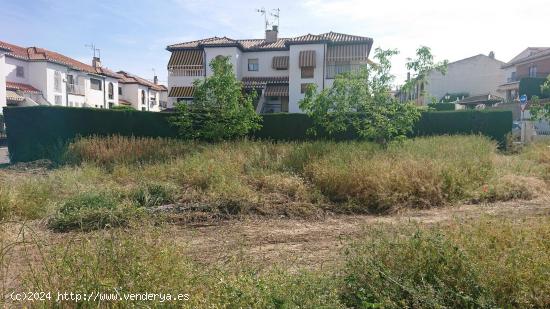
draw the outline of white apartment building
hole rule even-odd
[[[439,72],[432,72],[428,77],[424,95],[421,99],[421,103],[426,104],[431,103],[432,97],[439,101],[447,94],[460,93],[466,93],[470,96],[485,95],[502,95],[498,90],[500,85],[505,77],[505,73],[501,68],[504,62],[495,59],[493,51],[488,56],[482,54],[449,63],[447,73],[444,75]]]
[[[146,111],[152,111],[156,112],[160,111],[166,107],[167,93],[167,88],[163,85],[159,85],[157,77],[155,75],[153,83],[142,78],[124,71],[119,71],[119,85],[118,92],[120,104],[130,106],[137,110]]]
[[[131,92],[132,83],[127,83],[126,76],[114,72],[102,66],[99,57],[94,57],[91,65],[86,64],[55,52],[36,47],[23,47],[0,41],[0,48],[5,54],[0,61],[0,107],[8,105],[17,106],[50,105],[73,107],[109,108],[120,105],[119,93]],[[138,110],[159,111],[160,99],[155,97],[155,104],[151,108],[147,103],[145,110],[138,105],[138,99],[130,100],[132,106]],[[164,86],[156,85],[138,77],[133,77],[145,85],[146,90],[155,88],[155,92],[146,93],[168,92]],[[5,86],[1,85],[5,79]],[[128,102],[123,99],[122,103]]]
[[[213,74],[208,65],[216,56],[229,56],[237,78],[242,81],[245,89],[259,92],[256,110],[258,113],[281,112],[301,112],[298,103],[303,97],[309,84],[315,84],[321,90],[331,86],[335,76],[339,73],[358,69],[361,65],[366,63],[373,43],[372,38],[330,32],[318,35],[309,34],[293,38],[278,38],[278,27],[273,25],[273,29],[267,31],[264,39],[235,40],[225,37],[215,37],[170,45],[166,49],[172,53],[168,65],[168,106],[172,107],[175,102],[193,100],[193,81]]]

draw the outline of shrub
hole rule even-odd
[[[169,119],[179,131],[179,135],[184,138],[216,141],[241,137],[260,128],[261,118],[256,113],[253,106],[253,102],[256,92],[247,94],[243,92],[242,83],[238,81],[228,57],[221,56],[213,59],[209,64],[213,74],[205,79],[197,79],[194,83],[195,92],[193,102],[176,105],[176,114]]]
[[[127,111],[135,111],[135,108],[131,107],[133,106],[121,105],[117,105],[119,106],[114,106],[110,108],[110,110],[114,110]]]
[[[115,198],[106,194],[88,193],[84,193],[71,198],[64,202],[58,212],[48,221],[48,226],[55,231],[60,232],[64,232],[72,230],[80,230],[87,231],[109,227],[114,227],[127,225],[131,217],[135,214],[135,210],[128,207],[119,206]]]
[[[467,253],[442,234],[420,230],[416,230],[409,236],[403,236],[378,229],[368,232],[368,241],[361,243],[352,249],[347,259],[345,274],[345,288],[343,292],[343,299],[348,307],[363,308],[460,308],[483,307],[493,304],[484,297],[487,292],[484,288],[474,261]]]
[[[174,188],[170,186],[161,184],[152,184],[150,183],[139,187],[131,192],[129,196],[130,200],[132,201],[141,207],[150,207],[159,206],[175,202],[175,195],[176,193]]]

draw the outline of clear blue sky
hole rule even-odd
[[[67,1],[63,0],[0,0],[0,40],[24,46],[38,46],[53,50],[87,63],[91,63],[92,51],[83,45],[93,43],[101,50],[102,64],[114,70],[126,70],[151,80],[154,68],[161,81],[166,81],[166,65],[170,54],[164,48],[169,44],[212,36],[226,36],[236,38],[263,38],[263,18],[254,10],[261,7],[281,9],[280,36],[291,36],[332,31],[368,36],[373,38],[376,46],[399,49],[401,53],[394,61],[394,73],[401,79],[405,74],[404,64],[406,57],[412,56],[416,48],[421,45],[430,46],[437,58],[453,61],[494,50],[498,59],[508,61],[527,46],[550,46],[550,41],[542,34],[546,27],[550,6],[546,0],[500,1],[493,0],[485,1],[473,0],[451,1],[429,0],[420,1],[398,0],[375,1],[359,0],[250,1],[178,0]]]

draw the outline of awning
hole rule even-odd
[[[518,82],[514,82],[501,85],[497,88],[501,91],[512,90],[519,90],[519,80]]]
[[[204,62],[203,61],[203,52],[200,50],[184,50],[180,51],[176,51],[172,52],[168,65],[168,67],[177,66],[192,66],[190,65],[198,66],[202,66]]]
[[[268,84],[265,89],[264,96],[271,97],[288,97],[289,95],[289,88],[288,84]]]
[[[194,94],[194,87],[190,86],[188,87],[172,87],[170,88],[169,97],[182,98],[192,98]]]
[[[242,81],[243,87],[248,89],[255,88],[264,88],[266,84],[283,84],[288,83],[289,79],[288,76],[272,76],[270,77],[243,77],[241,81]]]
[[[15,91],[7,90],[6,93],[6,100],[10,102],[20,102],[25,100],[26,99],[22,96],[16,93]]]
[[[274,56],[272,62],[272,68],[277,70],[284,70],[288,69],[289,57],[290,56]]]
[[[299,67],[315,67],[316,63],[315,58],[316,54],[314,50],[307,50],[305,51],[300,51],[299,56]]]
[[[131,102],[121,99],[119,99],[119,104],[124,105],[130,105],[131,107],[132,103]]]
[[[345,45],[333,45],[327,47],[327,61],[368,61],[369,44],[347,44]]]

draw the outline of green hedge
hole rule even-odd
[[[29,161],[46,158],[56,160],[68,142],[78,136],[101,135],[113,135],[153,137],[177,137],[177,131],[166,121],[170,114],[135,111],[121,111],[80,108],[35,106],[37,107],[5,107],[4,112],[7,129],[8,145],[12,162]],[[500,142],[504,142],[506,134],[511,131],[512,121],[512,113],[508,111],[467,110],[465,111],[435,111],[423,112],[421,118],[415,126],[413,136],[480,133],[488,136]],[[322,132],[317,136],[312,136],[306,133],[313,125],[311,118],[304,114],[281,114],[263,114],[263,128],[251,136],[255,138],[277,140],[303,140],[328,138],[327,134]],[[331,138],[337,140],[357,139],[356,135],[351,131]]]
[[[538,96],[540,98],[546,97],[541,93],[541,88],[542,84],[547,80],[544,78],[523,78],[520,80],[519,87],[519,94],[521,95],[526,94],[529,100],[534,95]]]
[[[455,109],[455,104],[453,103],[431,103],[427,105],[429,106],[428,107],[435,109],[437,111],[454,111]]]
[[[7,128],[8,146],[12,162],[25,161],[30,161],[44,158],[55,159],[67,142],[77,136],[102,135],[109,135],[116,134],[126,136],[135,136],[154,137],[158,136],[169,137],[176,137],[176,133],[166,120],[169,114],[137,111],[119,111],[104,109],[35,106],[33,107],[4,107],[4,114]]]

